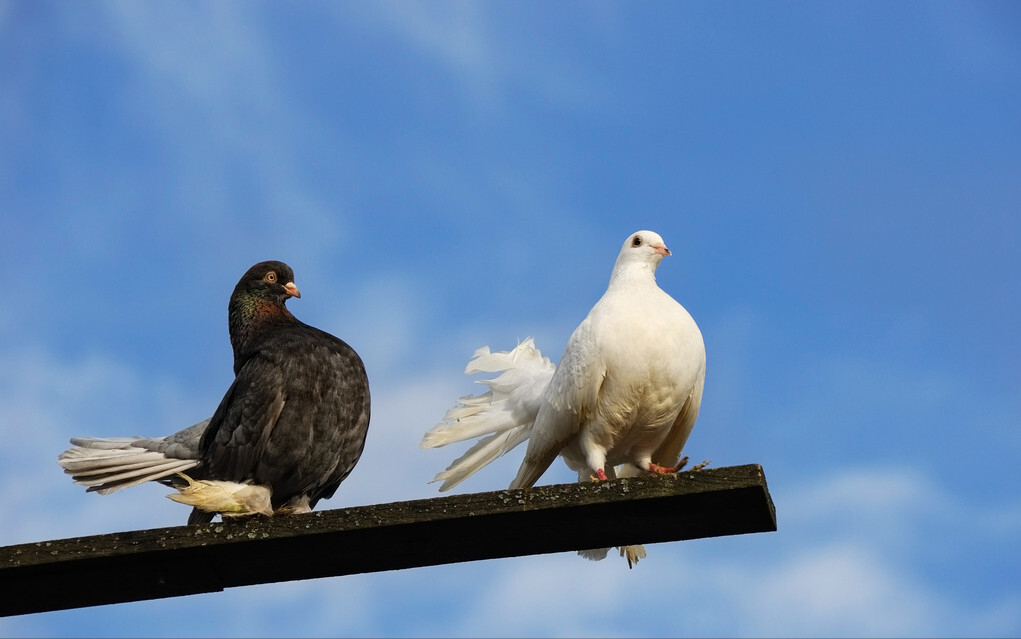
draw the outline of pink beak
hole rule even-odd
[[[299,290],[293,282],[288,282],[284,287],[284,289],[290,297],[300,298],[301,296]]]
[[[652,248],[658,253],[665,257],[671,255],[671,251],[664,245],[654,245]]]

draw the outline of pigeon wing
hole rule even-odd
[[[237,482],[252,480],[256,465],[261,458],[267,441],[275,426],[286,403],[283,389],[281,368],[268,357],[260,353],[247,361],[224,396],[203,436],[201,446],[205,476],[220,480]],[[271,483],[265,480],[257,483]]]
[[[305,445],[304,460],[290,466],[296,470],[292,476],[292,484],[297,492],[308,494],[311,507],[321,498],[329,499],[355,466],[363,451],[370,418],[370,398],[368,378],[362,361],[355,351],[341,339],[313,327],[302,326],[301,345],[293,344],[292,351],[301,351],[303,345],[307,350],[304,358],[293,358],[288,369],[288,396],[302,395],[302,413],[285,411],[284,418],[298,422],[297,432],[311,439],[311,444],[281,440],[271,443],[271,447],[284,447],[278,454],[285,455],[293,445]]]
[[[581,430],[582,426],[594,413],[606,375],[606,368],[595,347],[593,326],[590,314],[578,327],[572,335],[544,395],[542,403],[529,439],[525,455],[516,477],[509,487],[513,488],[530,487],[538,480],[572,438]]]
[[[680,455],[698,417],[704,384],[704,369],[691,391],[669,432],[664,440],[653,454],[652,461],[660,466],[669,467],[674,467],[679,463]]]

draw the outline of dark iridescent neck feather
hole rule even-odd
[[[228,315],[229,333],[234,355],[235,374],[250,354],[251,345],[257,342],[259,337],[263,332],[284,324],[292,324],[297,321],[281,301],[252,293],[241,293],[230,300]]]

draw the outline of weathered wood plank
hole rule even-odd
[[[760,465],[745,465],[666,475],[482,493],[315,512],[310,514],[126,532],[0,547],[0,616],[12,615],[219,591],[229,587],[372,572],[486,559],[777,530],[775,512]]]

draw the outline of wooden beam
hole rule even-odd
[[[554,485],[314,512],[306,514],[127,532],[0,547],[0,615],[4,616],[219,591],[229,587],[372,572],[486,559],[777,530],[775,512],[760,465],[748,465],[580,484]]]

